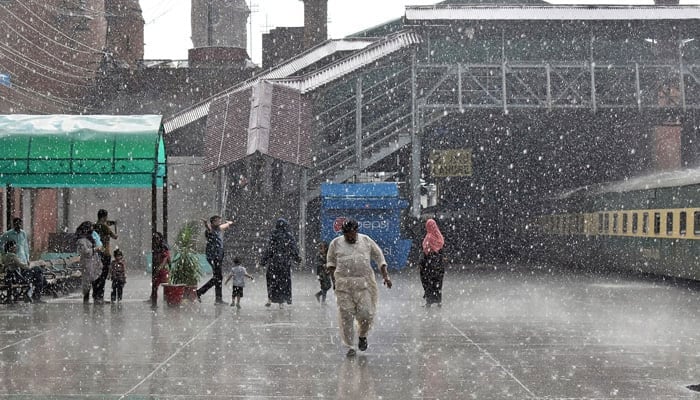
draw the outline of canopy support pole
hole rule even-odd
[[[163,235],[167,244],[168,241],[168,196],[167,165],[166,161],[166,172],[163,178],[163,186],[162,213]]]
[[[3,221],[2,227],[3,225],[3,232],[9,230],[11,214],[10,199],[11,197],[9,193],[10,189],[10,184],[5,185],[3,204],[4,203],[5,213],[2,223]]]
[[[155,278],[155,250],[154,252],[155,244],[154,242],[155,238],[155,234],[157,231],[157,183],[156,172],[152,175],[151,200],[151,225],[152,229],[151,244],[151,278],[152,286]]]
[[[300,269],[304,269],[306,262],[306,233],[307,211],[307,198],[308,174],[306,168],[302,166],[301,170],[300,189],[299,196],[300,200],[299,207],[299,250],[301,261]]]

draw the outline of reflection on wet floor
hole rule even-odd
[[[313,296],[319,284],[311,273],[296,273],[293,279],[294,305],[281,309],[265,306],[265,284],[263,275],[246,286],[240,308],[214,305],[213,293],[203,297],[203,303],[187,303],[176,309],[162,304],[153,310],[144,300],[149,294],[149,278],[131,273],[122,304],[84,305],[78,294],[37,305],[0,305],[0,383],[0,396],[31,398],[230,398],[457,399],[474,398],[661,399],[698,398],[687,386],[700,384],[700,345],[699,290],[636,278],[554,273],[523,267],[471,266],[460,271],[448,270],[445,281],[443,307],[423,308],[417,272],[394,273],[392,290],[381,287],[377,322],[369,337],[369,350],[348,359],[339,341],[334,297],[331,292],[326,305],[319,304]]]

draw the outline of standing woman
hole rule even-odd
[[[154,232],[152,236],[152,266],[153,270],[152,279],[152,290],[150,298],[151,303],[153,306],[157,305],[157,297],[159,285],[164,284],[169,282],[169,265],[171,258],[169,248],[161,232]]]
[[[438,307],[441,307],[442,297],[442,290],[444,274],[445,273],[441,251],[444,245],[444,238],[433,218],[426,221],[426,234],[422,244],[423,255],[420,264],[420,275],[426,301],[426,307],[430,307],[432,303],[437,303]]]
[[[77,251],[80,257],[81,283],[83,298],[83,303],[88,303],[91,290],[94,282],[101,273],[102,265],[99,253],[101,247],[97,246],[93,234],[93,223],[90,221],[85,221],[79,225],[75,234]],[[95,303],[99,305],[99,300],[95,296]]]
[[[283,303],[292,304],[291,267],[292,261],[301,262],[296,241],[290,229],[289,224],[285,219],[279,218],[276,222],[276,227],[271,233],[267,247],[264,252],[260,264],[267,267],[266,277],[267,281],[268,301],[265,305],[269,307],[273,303],[277,303],[282,309]]]

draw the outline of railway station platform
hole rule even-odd
[[[313,296],[319,286],[311,272],[293,274],[293,306],[265,308],[266,290],[264,274],[254,272],[255,282],[247,281],[241,308],[214,305],[213,289],[202,297],[202,303],[189,303],[173,309],[162,302],[155,308],[144,302],[149,293],[149,277],[140,272],[130,272],[122,304],[83,305],[79,294],[38,304],[0,305],[0,398],[25,399],[316,399],[700,399],[700,394],[687,388],[700,382],[700,291],[697,287],[631,276],[564,273],[555,269],[511,265],[452,266],[446,273],[442,307],[422,308],[422,291],[417,271],[393,272],[394,288],[381,288],[377,320],[369,339],[368,350],[348,359],[340,343],[334,295],[330,291],[327,305],[320,305]],[[230,287],[224,287],[225,301],[230,302]]]

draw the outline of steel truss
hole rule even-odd
[[[668,65],[639,63],[619,64],[598,64],[594,62],[569,63],[545,62],[541,63],[505,62],[500,64],[439,64],[417,63],[415,82],[419,100],[419,108],[424,110],[469,109],[502,109],[505,113],[512,109],[589,109],[594,112],[600,109],[636,109],[640,111],[647,109],[676,110],[700,109],[700,64]]]

